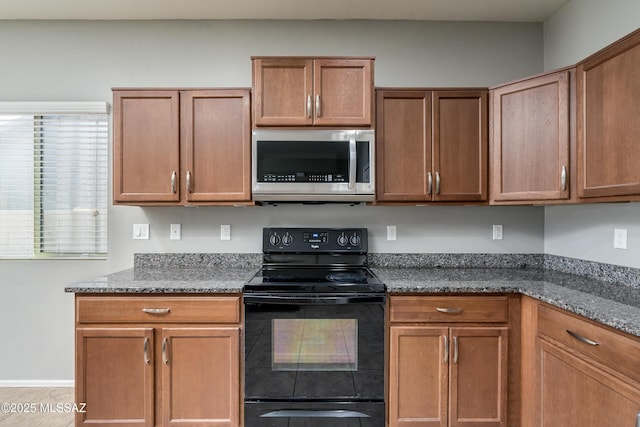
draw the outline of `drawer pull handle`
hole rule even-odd
[[[570,330],[566,330],[567,333],[574,338],[586,344],[593,346],[597,346],[600,344],[597,342],[582,336]]]
[[[458,307],[436,307],[436,310],[441,313],[452,314],[458,314],[463,312],[463,309]]]
[[[145,313],[156,315],[162,315],[169,314],[170,312],[170,308],[144,308],[141,310]]]

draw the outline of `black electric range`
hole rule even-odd
[[[384,359],[386,287],[367,267],[367,228],[264,228],[263,233],[263,267],[245,286],[243,299],[245,307],[245,392],[245,427],[385,427]]]

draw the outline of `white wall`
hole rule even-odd
[[[593,204],[578,206],[558,206],[545,208],[545,253],[640,268],[640,203],[625,204]],[[545,69],[551,69],[573,64],[605,47],[609,44],[640,27],[640,0],[572,0],[544,23],[544,59]],[[613,233],[615,228],[628,228],[628,250],[613,249]]]
[[[339,21],[279,22],[220,21],[106,22],[0,21],[0,38],[3,42],[3,64],[0,68],[0,96],[2,101],[111,100],[111,87],[250,87],[250,55],[371,55],[376,57],[375,77],[377,86],[490,86],[543,71],[542,24]],[[79,280],[131,267],[134,252],[260,252],[260,227],[267,225],[359,225],[372,228],[371,252],[543,252],[543,208],[519,207],[333,207],[284,206],[243,208],[162,208],[110,207],[110,253],[108,261],[0,261],[0,324],[3,350],[0,354],[0,380],[71,380],[73,376],[73,296],[63,292],[64,286]],[[151,223],[151,241],[131,241],[131,224],[140,222]],[[177,242],[168,240],[169,223],[183,223],[184,240]],[[232,224],[232,241],[223,243],[218,239],[219,224]],[[491,225],[495,223],[504,224],[505,240],[498,242],[491,241]],[[398,241],[389,243],[384,239],[386,224],[398,226]]]

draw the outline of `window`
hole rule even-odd
[[[28,103],[0,102],[0,258],[105,258],[107,251],[108,163],[108,103]]]

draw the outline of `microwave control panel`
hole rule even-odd
[[[347,182],[349,177],[342,174],[319,174],[300,172],[294,173],[265,173],[258,182],[283,182],[326,183]]]

